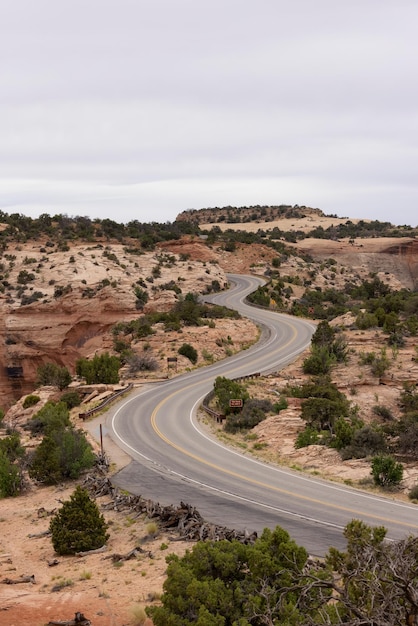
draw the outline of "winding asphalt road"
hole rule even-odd
[[[132,462],[114,477],[115,485],[164,504],[177,504],[181,501],[194,505],[208,521],[231,528],[261,531],[279,525],[286,529],[295,540],[312,554],[323,555],[331,545],[340,548],[346,546],[341,531],[352,518],[361,519],[372,525],[385,525],[390,539],[399,539],[418,532],[418,507],[386,498],[382,498],[276,466],[264,464],[213,439],[195,417],[203,398],[213,387],[214,380],[218,375],[233,378],[256,372],[265,373],[276,371],[290,362],[309,344],[314,327],[306,321],[247,306],[244,297],[264,281],[259,278],[229,275],[229,279],[234,285],[229,291],[209,297],[213,301],[238,310],[262,326],[260,341],[249,349],[215,364],[146,388],[133,394],[114,408],[106,417],[106,427],[113,440],[132,457]]]

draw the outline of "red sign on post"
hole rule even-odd
[[[232,408],[242,408],[243,404],[243,403],[242,399],[230,399],[229,402],[229,407]]]

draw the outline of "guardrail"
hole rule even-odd
[[[133,388],[133,384],[129,383],[126,387],[112,394],[107,398],[99,405],[83,413],[79,413],[79,419],[85,420],[92,415],[101,410],[111,402],[121,395],[125,393]]]

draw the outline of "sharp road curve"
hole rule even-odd
[[[341,548],[345,546],[341,530],[354,517],[372,525],[385,525],[390,539],[399,539],[418,532],[418,508],[409,504],[379,497],[276,466],[264,464],[213,439],[199,423],[195,415],[203,398],[213,387],[214,380],[218,375],[233,378],[257,372],[266,373],[276,371],[291,361],[308,345],[315,327],[306,321],[247,306],[244,301],[247,295],[264,281],[255,277],[228,275],[233,287],[226,292],[209,297],[211,301],[239,310],[241,314],[260,324],[261,332],[260,341],[249,349],[215,364],[146,388],[131,395],[108,413],[105,426],[113,440],[132,457],[132,462],[113,479],[116,484],[132,492],[165,504],[178,504],[181,500],[195,506],[205,519],[226,527],[261,532],[263,528],[279,525],[286,529],[297,542],[313,554],[323,555],[331,545]]]

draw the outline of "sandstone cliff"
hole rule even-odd
[[[178,257],[161,249],[148,253],[130,252],[122,244],[102,245],[75,244],[65,251],[55,249],[47,251],[45,247],[36,243],[19,245],[3,257],[3,276],[6,286],[0,296],[0,406],[7,408],[12,402],[33,389],[38,367],[48,361],[65,366],[74,374],[75,360],[112,348],[111,329],[116,322],[132,320],[141,315],[134,289],[138,286],[149,295],[143,310],[169,310],[180,293],[184,295],[191,291],[199,293],[210,290],[213,280],[223,287],[226,282],[225,272],[215,263],[206,264],[205,260],[192,260],[190,250],[181,262]]]

